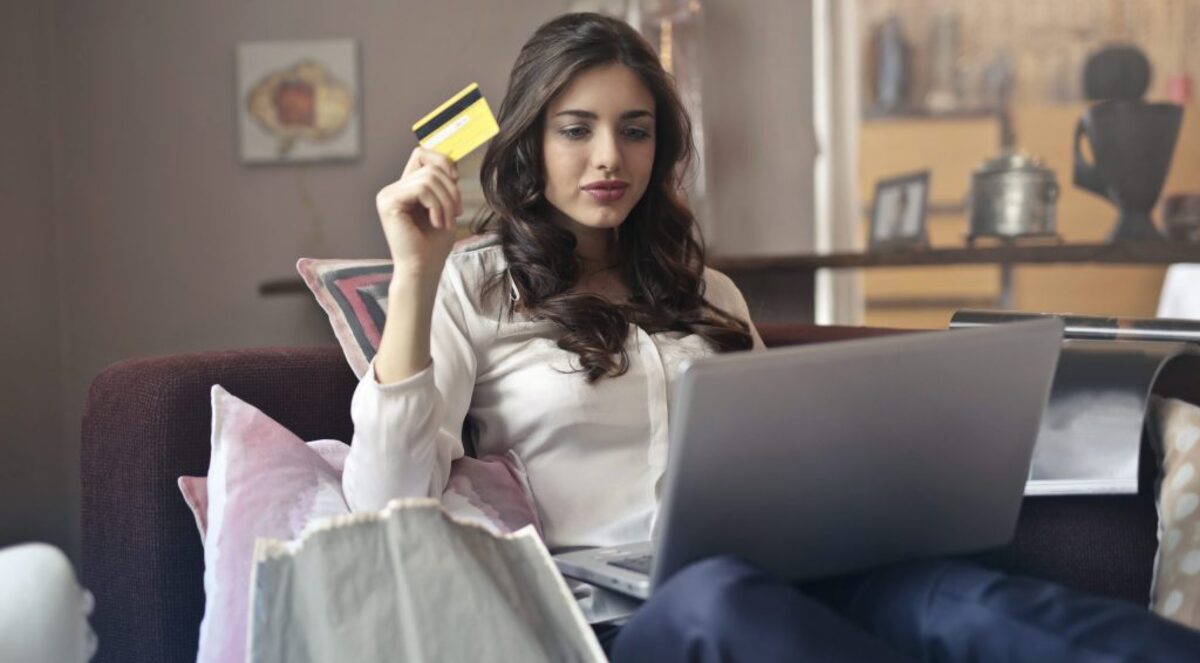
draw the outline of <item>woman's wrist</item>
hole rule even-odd
[[[436,292],[437,285],[440,280],[442,270],[444,266],[444,261],[434,265],[421,261],[411,260],[393,262],[393,272],[389,287],[389,295],[394,293],[399,294],[412,295],[418,293]]]

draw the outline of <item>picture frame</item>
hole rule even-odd
[[[238,149],[243,164],[276,164],[357,160],[361,154],[361,90],[358,72],[358,42],[350,38],[297,41],[249,41],[236,44],[237,79]]]
[[[876,185],[870,220],[869,245],[872,250],[906,248],[928,248],[926,220],[930,178],[930,170],[923,170],[880,180]]]

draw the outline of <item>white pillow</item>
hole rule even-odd
[[[212,449],[207,485],[207,532],[204,549],[206,606],[200,629],[198,663],[237,661],[245,660],[249,609],[249,591],[255,541],[258,536],[290,540],[299,535],[308,524],[322,518],[350,513],[341,491],[341,472],[315,449],[258,410],[214,384],[211,391],[212,417]]]

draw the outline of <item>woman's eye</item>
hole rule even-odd
[[[567,127],[560,129],[559,134],[571,140],[578,140],[587,136],[589,132],[586,127],[578,126],[574,126],[570,127]]]
[[[625,130],[626,136],[634,140],[641,141],[650,138],[651,136],[650,132],[644,129],[637,127],[630,127]]]

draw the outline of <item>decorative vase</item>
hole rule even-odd
[[[911,79],[912,50],[905,36],[901,19],[896,14],[890,14],[877,29],[874,49],[875,67],[874,93],[876,111],[885,114],[893,113],[907,109]]]
[[[1138,100],[1111,100],[1096,104],[1089,108],[1077,124],[1074,143],[1074,184],[1110,200],[1119,210],[1118,222],[1108,241],[1129,240],[1141,241],[1165,239],[1153,223],[1150,214],[1157,201],[1166,178],[1179,132],[1183,109],[1175,104],[1147,103]],[[1080,148],[1085,137],[1090,144],[1094,162],[1087,162]]]

